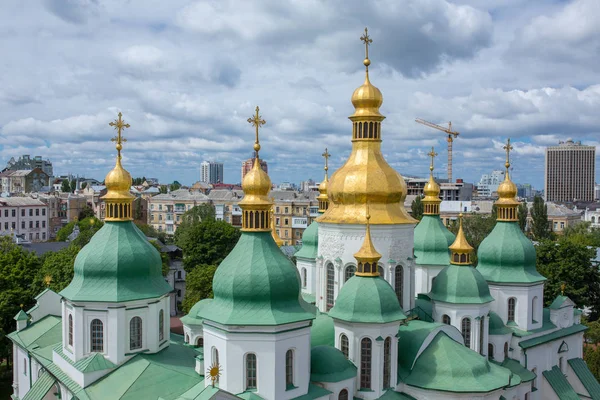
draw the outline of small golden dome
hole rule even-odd
[[[105,185],[108,192],[125,192],[129,194],[132,183],[132,178],[129,172],[122,167],[120,157],[117,159],[115,167],[106,175],[105,180]]]
[[[505,175],[505,179],[498,187],[497,192],[500,200],[505,199],[514,199],[517,194],[517,187],[510,179],[508,170]]]
[[[423,191],[426,197],[440,198],[439,197],[440,191],[440,187],[435,180],[431,174],[430,177],[428,181],[424,187]]]
[[[468,242],[465,236],[463,228],[463,215],[461,212],[459,215],[459,230],[453,243],[449,248],[452,253],[465,254],[471,254],[474,250],[472,246]]]
[[[379,111],[379,109],[383,102],[383,97],[381,92],[378,88],[371,84],[367,69],[366,77],[364,83],[354,91],[351,100],[355,108],[355,112],[351,117],[356,117],[371,116],[369,117],[377,116],[382,117]]]
[[[377,252],[372,242],[370,227],[370,215],[367,207],[366,216],[366,231],[364,240],[362,245],[358,252],[353,255],[357,261],[357,270],[356,275],[361,276],[379,276],[378,266],[377,262],[381,259],[381,254]]]
[[[268,175],[260,166],[260,160],[256,157],[252,168],[245,176],[242,183],[242,188],[246,196],[251,195],[262,196],[267,196],[267,195],[271,189],[272,185],[271,181]]]

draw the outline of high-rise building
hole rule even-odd
[[[241,169],[241,182],[244,178],[247,172],[249,172],[253,165],[254,159],[255,158],[250,158],[242,162]],[[268,173],[268,166],[266,161],[264,160],[260,160],[261,168],[265,173]]]
[[[575,142],[570,138],[566,142],[560,141],[557,146],[546,147],[545,170],[545,200],[553,202],[571,202],[575,201],[590,202],[594,201],[595,169],[595,146],[590,146],[582,145],[580,141]]]
[[[500,170],[495,170],[490,174],[483,174],[480,179],[479,183],[477,184],[477,188],[479,197],[492,197],[495,192],[497,192],[499,184],[504,180],[504,171]]]
[[[53,176],[53,168],[52,164],[49,159],[43,160],[41,156],[30,157],[30,155],[24,155],[15,160],[14,157],[9,160],[4,170],[9,170],[13,171],[20,170],[32,170],[36,168],[40,168],[44,173],[51,177]]]
[[[203,161],[201,164],[201,179],[200,177],[201,182],[213,184],[214,183],[223,183],[223,163],[210,161]]]

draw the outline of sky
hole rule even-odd
[[[404,176],[427,176],[431,145],[438,151],[435,174],[446,178],[446,134],[413,122],[416,117],[444,125],[450,120],[460,135],[454,142],[453,177],[476,183],[482,174],[503,168],[505,154],[502,147],[508,136],[512,142],[513,180],[543,189],[545,147],[570,138],[599,148],[600,136],[600,1],[594,0],[462,0],[214,0],[3,0],[0,16],[0,168],[11,158],[25,153],[51,159],[56,174],[77,174],[101,180],[114,165],[115,155],[111,122],[120,110],[131,127],[124,132],[123,164],[132,174],[191,184],[199,179],[201,162],[208,159],[225,163],[225,182],[239,183],[241,161],[251,156],[255,130],[247,121],[258,104],[266,124],[261,130],[261,157],[267,161],[273,182],[323,179],[323,152],[326,146],[331,154],[330,172],[343,165],[351,150],[351,94],[364,80],[364,46],[359,39],[367,26],[373,42],[369,50],[371,82],[383,92],[382,148],[387,161]]]

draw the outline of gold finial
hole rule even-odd
[[[426,154],[431,158],[430,165],[430,176],[428,181],[425,185],[423,191],[425,196],[422,200],[424,207],[423,215],[439,215],[439,207],[441,200],[439,196],[440,192],[440,188],[433,176],[434,164],[434,158],[439,154],[435,152],[434,147],[432,147],[430,152]]]
[[[370,64],[369,56],[368,49],[369,51],[369,46],[373,41],[369,36],[367,27],[365,27],[365,31],[364,35],[360,37],[360,39],[365,45],[365,58],[363,62],[366,68],[367,74],[368,72],[368,68]]]
[[[451,258],[450,263],[456,265],[471,265],[471,255],[474,249],[468,242],[465,236],[463,228],[463,213],[461,212],[459,214],[459,230],[453,243],[449,248],[451,252]],[[462,202],[461,204],[461,209],[462,211]]]
[[[255,158],[258,159],[259,157],[259,151],[261,147],[259,141],[259,127],[267,123],[266,122],[259,114],[259,107],[257,106],[255,110],[255,115],[247,120],[250,123],[255,127],[255,142],[254,146],[255,154]]]
[[[431,174],[434,169],[434,158],[439,154],[434,151],[434,147],[432,145],[431,151],[427,154],[431,159],[430,166],[429,170],[430,168]]]
[[[320,194],[317,196],[318,206],[318,213],[324,213],[329,208],[328,187],[329,182],[328,175],[328,159],[331,155],[326,148],[324,153],[322,155],[325,159],[325,164],[324,169],[325,173],[324,180],[320,184],[318,188]]]
[[[359,276],[369,276],[374,277],[379,276],[378,263],[381,257],[381,254],[377,252],[372,242],[370,226],[370,222],[371,216],[369,210],[369,205],[367,202],[366,207],[366,229],[365,238],[361,247],[358,252],[353,255],[357,261],[357,270],[355,274]]]
[[[207,369],[207,373],[209,376],[211,380],[212,386],[214,388],[215,383],[219,378],[221,374],[221,370],[220,365],[215,360],[212,365]]]
[[[48,287],[49,287],[51,282],[52,282],[53,279],[52,278],[50,275],[46,275],[44,278],[44,282],[47,288]]]
[[[109,123],[109,126],[112,126],[117,131],[117,135],[111,139],[112,142],[116,142],[116,148],[118,152],[118,157],[120,160],[121,156],[122,143],[128,140],[122,136],[122,130],[126,128],[130,128],[130,125],[125,123],[122,119],[122,112],[118,112],[118,118],[114,121]]]
[[[24,305],[22,302],[20,305],[21,310],[22,308],[23,310]]]
[[[511,180],[509,175],[510,159],[510,153],[513,148],[510,142],[510,138],[508,138],[506,143],[503,147],[506,153],[506,158],[505,165],[506,169],[504,181],[499,184],[497,191],[499,198],[495,203],[497,207],[497,221],[517,221],[517,208],[520,204],[516,199],[517,191],[517,187]]]
[[[566,287],[566,285],[567,284],[563,283],[561,285],[561,295],[564,296],[564,292]]]
[[[324,153],[322,155],[325,159],[325,166],[324,168],[326,176],[327,178],[328,170],[328,158],[331,156],[329,152],[328,154],[328,149],[326,148]]]
[[[510,143],[510,138],[508,138],[507,140],[507,144],[502,148],[506,151],[506,160],[505,164],[506,172],[506,176],[508,176],[510,164],[510,151],[514,149]]]

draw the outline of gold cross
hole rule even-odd
[[[434,151],[434,147],[432,147],[431,150],[432,151],[426,154],[431,158],[430,169],[430,171],[433,171],[434,167],[434,157],[435,157],[439,154]]]
[[[510,143],[510,138],[508,138],[507,140],[507,144],[502,148],[506,151],[506,159],[505,166],[508,172],[508,168],[510,167],[510,151],[513,150],[513,146]]]
[[[368,29],[366,27],[364,35],[360,37],[360,39],[365,45],[365,59],[368,59],[368,51],[369,45],[374,41],[369,37],[368,33]]]
[[[266,121],[262,119],[262,118],[259,114],[259,107],[257,106],[255,110],[255,115],[247,120],[250,123],[255,127],[255,135],[256,133],[255,140],[254,149],[256,153],[256,158],[258,158],[258,153],[261,147],[260,148],[259,139],[259,127],[267,123],[266,122]]]
[[[332,154],[328,153],[328,149],[326,148],[324,153],[322,155],[325,159],[325,167],[324,169],[327,175],[328,167],[328,159],[331,155]]]
[[[120,152],[122,148],[122,143],[128,141],[122,135],[122,130],[131,126],[125,123],[122,119],[122,112],[118,112],[118,118],[114,121],[109,123],[109,125],[114,127],[114,129],[118,131],[117,136],[111,139],[112,142],[116,142],[116,148],[118,152],[119,159],[121,156]]]

